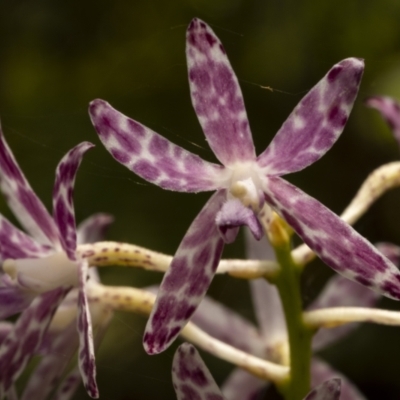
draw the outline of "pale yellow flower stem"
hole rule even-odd
[[[166,272],[172,260],[172,256],[156,252],[145,248],[130,244],[114,242],[100,242],[96,243],[79,245],[77,252],[80,257],[87,258],[91,266],[114,266],[136,267],[154,271]],[[221,260],[216,273],[219,274],[228,274],[239,278],[248,279],[254,279],[258,277],[264,276],[272,278],[278,271],[278,265],[275,261],[251,260]]]
[[[354,307],[338,307],[334,308],[328,308],[309,311],[303,313],[303,320],[305,324],[311,328],[333,328],[344,324],[356,322],[370,322],[385,325],[400,326],[400,312],[396,311],[390,311],[381,309]]]
[[[259,358],[235,348],[209,335],[192,323],[190,321],[181,332],[181,336],[192,343],[217,357],[233,364],[263,379],[271,381],[278,384],[287,380],[289,375],[289,368]],[[156,295],[150,292],[144,290],[127,287],[113,287],[101,285],[97,285],[92,287],[88,294],[90,302],[98,302],[115,310],[120,310],[138,313],[148,316],[155,301]]]

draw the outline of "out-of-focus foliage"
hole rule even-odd
[[[101,146],[87,115],[88,101],[99,97],[177,143],[211,160],[212,156],[191,106],[185,66],[185,29],[193,16],[207,20],[222,40],[241,83],[257,149],[261,152],[304,93],[321,78],[334,63],[349,56],[365,58],[366,70],[358,100],[342,138],[324,158],[305,171],[288,178],[337,212],[341,212],[368,173],[381,164],[398,159],[400,152],[389,131],[376,112],[363,106],[363,98],[375,94],[385,94],[400,98],[400,3],[396,0],[277,1],[243,0],[134,1],[110,0],[42,1],[3,1],[0,5],[0,113],[5,135],[35,190],[50,208],[55,165],[65,152],[80,141],[90,140],[98,147],[86,156],[77,179],[75,195],[78,221],[95,212],[102,211],[115,214],[116,222],[110,233],[109,239],[130,242],[173,254],[185,231],[208,196],[167,192],[147,184],[113,161]],[[174,399],[170,374],[173,349],[157,357],[146,356],[141,346],[144,318],[118,313],[99,353],[98,372],[101,399]],[[399,399],[398,367],[400,349],[397,345],[400,333],[397,328],[366,327],[326,354],[330,361],[355,381],[370,399]],[[400,242],[400,190],[385,195],[357,225],[357,229],[371,240]],[[210,291],[213,296],[249,316],[251,312],[246,283],[218,277]],[[102,271],[103,282],[110,284],[143,286],[161,280],[159,275],[140,271],[108,268]],[[322,263],[315,262],[310,268],[304,281],[305,302],[309,302],[317,293],[328,273]],[[206,355],[205,360],[216,379],[221,381],[231,367]],[[242,248],[236,244],[225,251],[225,256],[242,256]],[[12,219],[2,199],[0,211]],[[399,308],[397,303],[386,301],[385,307]],[[82,389],[74,398],[83,400],[86,396]]]

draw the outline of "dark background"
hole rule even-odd
[[[256,0],[124,1],[120,0],[4,1],[0,3],[0,113],[6,138],[35,190],[50,210],[54,170],[60,158],[77,143],[87,140],[98,145],[85,158],[77,178],[75,196],[76,214],[78,222],[93,213],[101,211],[112,213],[117,218],[109,234],[109,239],[133,243],[171,254],[175,251],[188,226],[209,196],[168,192],[146,183],[115,162],[102,147],[87,115],[88,101],[99,97],[173,141],[209,160],[215,161],[203,135],[190,102],[185,61],[185,29],[195,15],[209,23],[223,42],[241,84],[258,153],[262,151],[299,100],[337,61],[350,56],[365,58],[366,69],[358,99],[343,135],[331,151],[318,163],[287,178],[340,214],[367,174],[380,165],[400,158],[398,146],[377,113],[363,107],[363,99],[369,95],[382,94],[400,97],[400,3],[396,0],[332,0],[322,1]],[[175,399],[169,372],[174,348],[156,357],[146,356],[140,342],[145,322],[144,318],[118,312],[97,356],[98,378],[102,399]],[[369,399],[399,399],[400,329],[374,326],[365,326],[322,355],[356,383]],[[394,190],[378,201],[355,227],[372,241],[385,240],[400,243],[400,191]],[[209,294],[253,319],[247,283],[226,277],[217,277]],[[101,272],[104,283],[141,287],[161,280],[160,274],[119,268],[104,268]],[[306,303],[313,299],[331,271],[321,263],[315,262],[307,270],[304,279],[304,294]],[[205,354],[205,359],[217,381],[221,382],[232,367]],[[243,257],[243,244],[238,241],[225,249],[224,257]],[[385,300],[380,305],[387,308],[399,308],[395,302]],[[8,218],[13,219],[2,199],[0,209]],[[86,399],[86,395],[82,389],[73,398]],[[269,85],[274,91],[261,88]]]

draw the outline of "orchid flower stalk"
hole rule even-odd
[[[223,165],[210,163],[170,142],[150,129],[118,112],[103,100],[94,100],[90,106],[90,116],[102,142],[115,159],[146,180],[168,190],[187,192],[216,191],[195,219],[182,241],[162,282],[156,305],[148,322],[144,338],[145,349],[150,354],[159,353],[169,346],[192,315],[206,292],[220,260],[224,244],[233,242],[240,226],[247,225],[256,239],[260,239],[264,234],[259,218],[270,215],[272,209],[279,213],[313,251],[335,271],[389,297],[400,299],[400,274],[396,267],[351,227],[319,202],[281,178],[282,175],[302,170],[322,157],[339,137],[346,123],[357,93],[364,67],[363,61],[355,58],[346,59],[335,65],[317,85],[303,98],[284,124],[266,150],[256,157],[240,87],[221,43],[210,27],[198,19],[194,19],[187,30],[187,61],[192,102],[210,147]]]

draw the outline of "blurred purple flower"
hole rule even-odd
[[[400,146],[400,104],[395,100],[389,97],[379,96],[375,96],[368,98],[365,103],[369,107],[374,108],[379,111],[383,118],[388,124],[392,131],[395,138]]]
[[[265,279],[258,279],[250,282],[251,291],[258,327],[223,305],[206,297],[199,306],[191,321],[213,336],[235,347],[264,359],[281,364],[288,365],[289,361],[288,336],[284,313],[276,286],[269,284]],[[308,308],[310,310],[333,307],[369,307],[374,306],[380,295],[339,275],[335,275],[329,281],[324,289]],[[235,369],[225,382],[221,389],[228,400],[250,400],[269,384],[241,369]],[[329,379],[339,377],[342,382],[342,389],[341,400],[361,400],[365,399],[357,389],[343,376],[317,357],[313,357],[311,370],[312,380],[312,386],[316,386]],[[352,332],[359,324],[353,323],[330,329],[321,328],[313,338],[312,347],[314,351],[318,351],[342,338]],[[274,255],[272,249],[267,244],[255,241],[248,233],[246,239],[248,257],[254,259],[273,259]]]
[[[72,287],[78,287],[78,330],[80,338],[79,362],[83,380],[88,393],[93,397],[98,397],[90,317],[85,289],[88,270],[88,262],[76,256],[77,238],[73,202],[73,189],[76,173],[85,152],[94,146],[90,142],[84,142],[71,149],[62,159],[57,168],[53,196],[53,218],[48,212],[43,204],[33,191],[16,161],[0,129],[0,188],[16,218],[29,234],[24,233],[0,214],[0,258],[3,263],[4,274],[1,275],[0,296],[1,307],[0,318],[2,319],[19,312],[23,311],[14,329],[0,349],[0,397],[7,392],[39,345],[44,334],[58,305]]]
[[[204,363],[194,346],[188,343],[185,343],[177,348],[173,361],[172,372],[173,385],[177,396],[177,400],[186,400],[190,399],[203,400],[230,400],[230,397],[223,396],[207,367]],[[340,379],[330,379],[322,383],[310,392],[303,400],[339,400],[341,391],[341,383]],[[245,400],[245,397],[238,396],[237,399]]]
[[[185,192],[216,191],[196,218],[185,235],[162,282],[156,304],[149,319],[144,337],[145,350],[151,354],[161,352],[174,340],[196,309],[207,290],[219,261],[225,243],[234,241],[240,225],[247,225],[258,240],[264,234],[258,216],[263,212],[269,212],[265,205],[271,206],[290,224],[309,247],[324,261],[336,271],[390,297],[400,299],[400,272],[368,242],[346,223],[319,202],[284,180],[279,176],[301,170],[318,160],[328,151],[341,134],[356,97],[364,67],[363,61],[353,58],[346,59],[335,65],[327,74],[300,102],[278,132],[272,142],[260,156],[256,156],[240,87],[221,43],[212,30],[202,21],[194,18],[187,31],[187,59],[192,102],[200,123],[210,146],[222,165],[210,163],[172,143],[148,128],[118,112],[103,100],[94,100],[90,106],[91,119],[103,143],[115,159],[143,178],[165,189]]]

